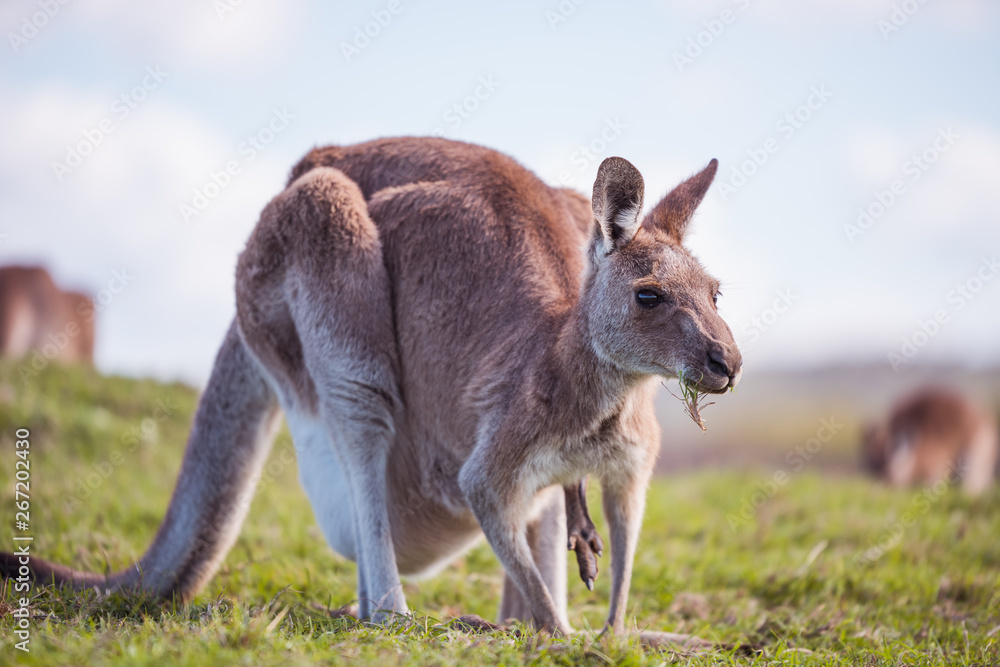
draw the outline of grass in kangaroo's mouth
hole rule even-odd
[[[703,419],[701,416],[701,410],[709,406],[714,404],[714,401],[705,403],[704,401],[708,398],[706,394],[700,392],[695,383],[685,376],[685,374],[682,370],[678,375],[679,386],[681,395],[679,396],[668,390],[673,396],[684,403],[686,412],[697,425],[701,428],[703,432],[707,430]]]

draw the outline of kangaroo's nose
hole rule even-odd
[[[721,348],[716,348],[708,350],[708,368],[714,372],[731,378],[732,374],[730,367],[726,362]]]

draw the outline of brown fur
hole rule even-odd
[[[688,220],[715,175],[715,161],[668,196],[640,223],[643,179],[627,161],[611,157],[601,165],[589,214],[580,195],[548,187],[516,162],[489,149],[440,139],[401,138],[314,150],[293,169],[288,188],[266,207],[237,265],[237,338],[228,338],[212,379],[240,372],[253,387],[262,375],[285,407],[300,456],[300,473],[328,539],[357,560],[360,612],[375,619],[406,608],[398,576],[433,570],[484,533],[506,570],[501,613],[532,620],[540,627],[569,632],[565,606],[565,496],[555,485],[574,487],[590,473],[599,477],[610,534],[612,589],[608,628],[622,632],[645,491],[660,441],[651,399],[657,376],[697,378],[702,391],[723,392],[738,381],[742,360],[729,330],[714,308],[718,284],[681,245]],[[243,515],[235,511],[223,530],[201,518],[208,509],[253,489],[252,466],[230,471],[225,462],[242,442],[262,443],[269,396],[233,385],[230,398],[205,393],[185,459],[184,470],[165,525],[143,562],[161,563],[165,552],[185,555],[164,580],[182,584],[153,589],[190,595],[223,555]],[[318,461],[343,475],[349,499],[330,508],[331,481],[311,477],[318,469],[308,461]],[[219,417],[220,401],[256,426],[251,433],[224,419],[214,439],[200,431]],[[200,505],[184,498],[215,478],[230,480]],[[151,588],[121,573],[106,583]],[[660,295],[652,307],[639,304],[639,291]],[[207,455],[213,463],[193,472],[194,462]],[[193,539],[208,546],[196,552],[183,546]],[[255,461],[267,450],[259,444],[249,448]]]
[[[862,452],[866,469],[894,485],[933,484],[943,480],[960,481],[971,494],[983,491],[994,479],[998,453],[996,421],[959,392],[930,386],[903,398],[892,409],[885,423],[868,427],[864,436]]]
[[[68,363],[92,363],[94,339],[93,315],[94,310],[91,298],[79,293],[62,291],[55,284],[47,271],[40,267],[7,266],[0,269],[0,356],[8,358],[22,358],[33,350],[44,351],[47,359]]]

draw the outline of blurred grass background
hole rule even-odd
[[[354,600],[355,566],[332,553],[321,537],[292,466],[281,465],[278,456],[292,444],[285,430],[278,435],[271,462],[241,535],[218,574],[191,605],[159,605],[149,601],[35,589],[31,654],[15,652],[12,617],[0,618],[0,664],[17,659],[34,665],[129,664],[471,664],[662,664],[664,660],[708,664],[997,664],[1000,626],[1000,491],[972,500],[955,491],[891,490],[865,478],[844,474],[853,459],[852,427],[879,409],[874,398],[890,398],[891,388],[844,391],[858,405],[822,454],[843,464],[830,476],[821,457],[793,475],[739,522],[731,520],[772,475],[788,448],[815,434],[819,418],[843,408],[786,386],[774,399],[776,413],[766,412],[761,395],[782,387],[749,379],[735,395],[722,396],[706,413],[709,431],[703,436],[668,394],[660,400],[667,467],[685,447],[706,449],[653,482],[636,566],[628,615],[635,627],[697,634],[717,642],[753,644],[764,651],[752,656],[728,649],[697,656],[641,648],[632,640],[597,640],[586,634],[565,642],[534,634],[470,636],[441,624],[467,612],[494,620],[499,603],[501,568],[484,542],[432,579],[404,584],[414,616],[383,630],[326,613]],[[4,526],[13,526],[14,430],[31,429],[31,529],[33,554],[94,571],[123,568],[141,555],[162,519],[177,473],[198,393],[185,385],[102,376],[88,369],[52,366],[25,381],[11,362],[0,367],[0,514]],[[595,593],[587,592],[570,564],[570,619],[577,629],[599,629],[608,606],[608,556],[603,557]],[[834,395],[840,389],[834,376],[806,378]],[[866,566],[857,561],[879,543],[886,548]],[[894,527],[908,510],[916,521],[897,535]],[[592,510],[599,515],[599,486],[593,485]]]
[[[659,394],[655,410],[663,432],[659,468],[661,472],[675,472],[704,467],[773,469],[787,466],[785,457],[817,435],[825,420],[835,422],[839,427],[807,463],[816,474],[835,474],[858,471],[860,433],[864,426],[874,420],[886,420],[891,407],[899,398],[920,387],[932,384],[954,387],[986,410],[1000,415],[1000,368],[971,370],[957,365],[936,365],[914,366],[894,372],[884,364],[873,365],[847,365],[789,370],[757,371],[747,368],[735,393],[709,398],[717,403],[702,412],[708,430],[703,433],[684,415],[679,403],[665,390]],[[666,387],[677,393],[676,381]]]

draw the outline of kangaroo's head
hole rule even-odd
[[[683,246],[684,232],[715,176],[718,161],[712,160],[704,170],[677,186],[640,220],[644,188],[643,178],[632,164],[620,157],[610,157],[601,164],[594,187],[592,203],[596,224],[589,250],[589,265],[582,298],[595,348],[601,356],[627,371],[675,378],[681,373],[703,391],[720,393],[737,384],[741,373],[742,358],[731,332],[716,309],[720,285]]]

